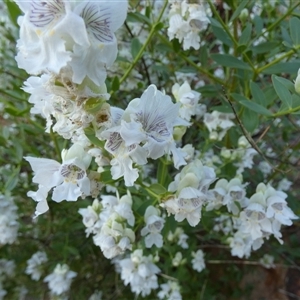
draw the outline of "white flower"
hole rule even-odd
[[[110,259],[118,255],[122,254],[127,250],[132,250],[132,244],[135,240],[135,234],[131,228],[127,225],[134,226],[135,220],[132,210],[132,199],[129,190],[128,193],[120,198],[117,192],[118,197],[103,195],[101,203],[93,203],[93,207],[90,208],[96,213],[91,213],[85,209],[80,211],[84,217],[87,213],[87,225],[91,225],[86,230],[87,234],[93,233],[94,234],[93,238],[94,244],[100,247],[105,257]],[[91,215],[92,220],[88,219]]]
[[[204,255],[203,251],[199,249],[197,252],[192,252],[193,259],[192,260],[192,265],[193,269],[199,272],[206,268],[205,267]]]
[[[277,190],[282,191],[289,191],[289,190],[293,183],[287,179],[285,178],[284,178],[278,183],[278,186]]]
[[[269,218],[273,218],[283,225],[288,225],[288,226],[292,225],[292,219],[299,219],[287,205],[285,198],[288,196],[284,193],[279,191],[276,191],[278,192],[274,195],[267,198],[267,202],[268,208],[267,206],[266,216]]]
[[[125,145],[128,146],[143,143],[143,149],[147,151],[147,156],[153,159],[156,159],[166,154],[172,153],[175,166],[177,168],[182,165],[186,164],[182,154],[176,147],[173,137],[173,127],[177,125],[188,125],[188,123],[178,117],[179,105],[172,103],[172,102],[170,97],[157,90],[156,85],[150,85],[140,98],[135,99],[130,102],[124,113],[121,125],[120,134],[125,142]]]
[[[183,49],[186,50],[192,47],[197,50],[200,46],[200,39],[199,32],[206,29],[209,21],[205,7],[203,3],[195,4],[190,4],[185,0],[180,3],[173,3],[170,12],[170,18],[169,22],[168,35],[170,40],[177,38],[181,43],[183,40]]]
[[[16,241],[19,227],[19,222],[17,221],[18,217],[17,211],[17,207],[14,202],[13,198],[12,198],[8,195],[1,195],[0,193],[0,246],[3,245],[8,244],[12,244]]]
[[[163,228],[165,220],[157,214],[152,214],[146,217],[145,215],[145,217],[146,225],[141,231],[141,235],[146,237],[145,238],[145,243],[147,248],[151,248],[154,244],[159,248],[161,248],[163,244],[163,238],[160,232]],[[149,206],[147,209],[145,214],[146,216],[147,211],[153,207],[154,208],[153,206]]]
[[[30,164],[35,174],[32,181],[39,184],[39,190],[35,193],[30,191],[28,195],[33,197],[37,201],[44,204],[42,210],[43,212],[47,210],[46,199],[41,196],[46,197],[48,191],[53,188],[52,199],[57,202],[61,202],[62,200],[75,201],[81,196],[90,194],[90,181],[87,176],[86,171],[91,161],[91,156],[84,151],[83,147],[75,143],[69,150],[63,150],[62,153],[62,164],[61,164],[54,160],[48,159],[29,157],[24,157]],[[37,215],[41,212],[37,209]]]
[[[143,256],[143,250],[138,249],[131,254],[130,258],[126,258],[119,261],[119,265],[121,269],[121,277],[125,285],[131,284],[131,291],[137,295],[141,294],[143,298],[144,297],[150,294],[152,289],[158,289],[157,275],[161,270],[153,263],[153,259],[152,255],[147,256]]]
[[[273,268],[275,268],[274,259],[274,257],[273,256],[268,254],[264,254],[264,255],[259,261],[264,267],[268,269]]]
[[[184,264],[186,261],[185,257],[184,259],[182,254],[181,252],[177,252],[173,258],[172,259],[172,266],[176,267],[180,267],[179,266]]]
[[[77,276],[77,273],[69,270],[69,266],[65,264],[61,265],[62,264],[57,264],[53,272],[44,278],[43,282],[48,282],[48,286],[52,294],[57,295],[61,295],[66,292],[69,291],[71,284],[73,278]]]
[[[73,74],[72,79],[73,82],[80,84],[87,78],[99,87],[104,83],[106,76],[106,66],[110,66],[116,58],[117,52],[117,48],[116,39],[114,33],[123,23],[127,14],[127,1],[109,2],[100,1],[96,2],[88,1],[72,2],[60,0],[53,2],[46,2],[34,1],[26,3],[22,1],[16,1],[25,15],[19,18],[20,32],[20,38],[17,45],[19,52],[16,59],[20,68],[24,68],[29,74],[38,74],[42,72],[49,71],[59,74],[63,67],[70,68]]]
[[[235,125],[231,120],[235,117],[233,113],[223,113],[216,111],[211,112],[213,113],[206,113],[204,116],[204,123],[208,129],[210,133],[217,131],[218,131],[218,140],[222,140],[226,133],[231,127]]]
[[[176,300],[181,300],[182,298],[181,294],[180,293],[180,287],[177,282],[173,281],[168,281],[167,283],[163,284],[160,285],[161,290],[159,291],[157,295],[159,299]]]
[[[31,279],[37,281],[41,278],[42,272],[42,264],[43,264],[48,261],[48,259],[46,253],[42,251],[39,251],[32,255],[32,256],[27,262],[27,267],[25,271],[26,274],[31,275]]]
[[[190,121],[191,117],[191,116],[195,115],[200,116],[203,112],[203,107],[200,105],[198,103],[201,94],[192,90],[190,86],[186,80],[180,87],[178,83],[177,83],[173,85],[172,90],[173,95],[176,99],[176,101],[180,103],[179,116],[188,121]]]

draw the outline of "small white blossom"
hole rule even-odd
[[[25,272],[26,274],[30,275],[32,280],[38,281],[41,277],[43,269],[42,268],[44,263],[48,261],[48,259],[46,253],[42,251],[39,251],[32,255],[32,256],[27,262],[27,266]]]
[[[201,272],[206,266],[205,267],[204,255],[203,251],[199,249],[197,252],[192,252],[193,259],[192,260],[192,265],[193,269],[199,272]]]
[[[77,273],[73,271],[69,270],[69,266],[65,264],[61,265],[62,264],[57,264],[53,272],[54,273],[52,273],[45,277],[43,281],[48,283],[48,286],[52,294],[57,295],[61,295],[66,292],[69,291],[71,284],[73,278],[77,276]]]
[[[150,294],[152,289],[158,289],[157,275],[161,270],[153,263],[153,259],[152,255],[147,256],[143,256],[143,251],[139,249],[133,252],[129,258],[122,259],[118,263],[121,269],[121,277],[125,285],[131,284],[131,291],[137,295],[141,294],[142,298]]]

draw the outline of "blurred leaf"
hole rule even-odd
[[[113,79],[111,86],[111,90],[115,91],[119,90],[120,84],[119,80],[119,76],[115,76]]]
[[[232,41],[226,32],[223,28],[219,28],[219,27],[212,26],[213,33],[214,33],[216,37],[226,45],[230,47],[234,46]]]
[[[256,103],[260,104],[265,107],[267,102],[265,96],[263,92],[260,88],[259,85],[251,81],[250,84],[250,88],[253,99]]]
[[[166,193],[167,191],[165,187],[158,183],[157,183],[150,185],[149,189],[155,193],[155,194],[160,195]]]
[[[142,47],[142,45],[139,40],[138,38],[133,38],[131,44],[131,53],[133,58],[135,58],[139,52]]]
[[[291,108],[292,106],[292,101],[291,94],[287,87],[281,82],[278,76],[274,75],[272,75],[272,79],[273,85],[277,94],[279,98],[286,107]]]
[[[12,191],[16,186],[19,180],[20,167],[16,167],[12,172],[11,174],[7,180],[5,184],[5,191]]]
[[[18,6],[15,2],[8,0],[3,2],[6,4],[9,14],[9,16],[14,25],[18,26],[17,21],[18,16],[22,14],[22,13]]]
[[[223,66],[234,68],[241,69],[251,70],[251,67],[249,65],[233,56],[226,54],[213,54],[212,53],[211,58],[219,64]]]
[[[248,23],[244,29],[238,42],[239,45],[247,45],[250,40],[252,31],[252,24],[250,23]]]
[[[131,22],[139,22],[143,24],[145,23],[150,26],[152,25],[152,24],[151,20],[144,15],[138,12],[129,12],[127,16],[127,20]]]
[[[239,18],[239,16],[241,12],[249,2],[249,0],[243,0],[239,5],[234,11],[234,12],[231,17],[229,21],[229,23],[233,22],[238,16]]]
[[[285,73],[292,74],[296,74],[299,68],[300,61],[299,60],[295,60],[292,62],[282,62],[275,65],[270,66],[270,67],[263,70],[262,73],[265,74],[276,74]]]
[[[245,108],[242,115],[241,119],[243,124],[247,130],[247,131],[251,133],[256,129],[258,128],[259,124],[259,118],[257,113],[252,110]]]
[[[254,46],[253,45],[250,49],[254,52],[252,53],[259,54],[266,53],[275,48],[278,44],[277,42],[264,42]]]
[[[261,33],[264,27],[264,21],[260,16],[256,15],[255,16],[253,20],[254,25],[256,33]]]
[[[295,17],[292,17],[289,22],[291,37],[292,40],[294,45],[296,46],[300,44],[300,22],[299,18]]]
[[[104,147],[104,141],[99,140],[95,135],[95,133],[93,129],[89,127],[88,127],[84,129],[84,132],[88,139],[96,146],[98,146],[102,148]]]
[[[251,101],[242,95],[234,93],[232,93],[231,96],[233,99],[237,101],[242,105],[250,109],[251,110],[256,112],[262,115],[269,116],[273,115],[272,114],[270,111],[261,105]]]

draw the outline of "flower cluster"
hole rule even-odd
[[[131,207],[132,205],[132,199],[129,191],[128,194],[121,197],[121,198],[113,196],[102,196],[102,201],[94,200],[93,205],[85,209],[80,209],[79,212],[83,217],[83,224],[87,227],[86,231],[87,235],[92,233],[94,244],[100,247],[105,257],[110,259],[125,252],[132,249],[132,244],[135,240],[135,232],[127,226],[134,226],[135,220]]]
[[[70,288],[72,281],[73,278],[77,276],[76,272],[70,270],[68,265],[64,264],[63,265],[59,264],[57,264],[53,272],[44,278],[44,282],[47,282],[52,295],[62,295],[67,292]]]
[[[235,222],[235,227],[237,230],[233,236],[229,239],[232,255],[235,255],[241,258],[245,256],[249,257],[251,249],[256,250],[260,248],[264,241],[264,239],[268,239],[272,235],[282,244],[282,235],[280,231],[282,225],[286,225],[288,226],[292,225],[292,220],[298,218],[287,205],[286,199],[287,194],[281,191],[277,191],[272,186],[261,183],[256,187],[256,193],[252,195],[246,205],[242,206],[243,208]]]
[[[150,294],[151,290],[158,288],[157,275],[161,270],[153,263],[154,261],[152,255],[146,256],[143,255],[143,251],[141,249],[137,249],[131,254],[129,258],[122,259],[115,262],[120,268],[121,277],[125,285],[130,284],[132,292],[133,292],[137,295],[141,294],[143,297]]]
[[[196,226],[200,222],[202,206],[206,205],[209,198],[208,191],[209,185],[216,180],[215,173],[213,169],[202,165],[201,160],[195,160],[186,166],[175,176],[175,180],[171,182],[168,188],[170,192],[177,192],[162,204],[166,209],[169,214],[175,215],[175,220],[180,222],[186,219],[191,226]]]
[[[37,251],[39,252],[34,253],[31,258],[27,261],[27,267],[25,271],[26,274],[30,275],[32,280],[38,281],[41,278],[43,269],[43,264],[45,264],[48,260],[46,253],[42,251]]]
[[[203,0],[198,4],[194,3],[190,3],[186,0],[170,0],[171,4],[171,7],[169,15],[169,22],[168,35],[170,40],[177,38],[181,43],[183,40],[183,49],[186,50],[192,47],[197,50],[200,48],[200,39],[199,32],[204,31],[207,27],[210,22],[208,16],[211,14]]]

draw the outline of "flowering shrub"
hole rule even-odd
[[[295,1],[190,1],[186,0],[138,1],[124,0],[100,1],[27,1],[16,0],[0,5],[3,16],[1,20],[1,116],[0,148],[1,152],[0,237],[0,299],[165,299],[239,299],[247,292],[239,281],[249,270],[240,266],[248,265],[258,268],[295,267],[299,261],[298,245],[300,204],[298,200],[299,128],[300,94],[300,62],[299,3]]]

